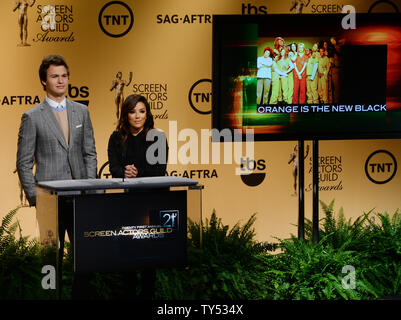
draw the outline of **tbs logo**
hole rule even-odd
[[[266,176],[266,164],[264,159],[255,160],[247,158],[241,158],[241,169],[240,167],[241,173],[241,180],[247,185],[251,187],[257,186],[261,184],[264,180]]]
[[[89,97],[89,89],[87,86],[83,86],[77,87],[70,84],[68,84],[68,97],[72,100],[83,104],[87,106],[89,105],[89,101],[87,98]],[[82,98],[86,98],[86,99],[82,99]]]
[[[242,15],[246,15],[263,14],[267,14],[267,7],[265,6],[256,6],[250,3],[242,3],[241,6],[241,11]]]

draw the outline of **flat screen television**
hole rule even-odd
[[[247,129],[253,129],[255,141],[272,140],[354,139],[401,138],[401,14],[355,14],[355,29],[343,29],[342,24],[345,14],[318,15],[314,14],[291,15],[287,14],[269,14],[265,15],[213,15],[212,120],[212,127],[221,131],[227,128],[233,131],[238,128],[244,135]]]

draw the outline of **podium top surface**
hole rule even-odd
[[[70,191],[102,190],[113,189],[151,189],[182,186],[194,186],[198,184],[198,181],[188,178],[164,176],[158,177],[145,177],[126,179],[119,178],[105,179],[58,180],[52,181],[46,181],[38,182],[37,186],[41,188],[55,192]]]

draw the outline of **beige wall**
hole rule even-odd
[[[188,94],[192,84],[201,79],[211,79],[212,25],[208,19],[213,14],[247,14],[249,8],[270,13],[288,13],[292,1],[200,0],[150,0],[123,1],[133,10],[134,23],[130,32],[119,38],[112,38],[103,33],[98,23],[98,15],[103,6],[110,2],[105,0],[37,0],[32,8],[28,8],[28,41],[32,46],[18,47],[19,40],[18,13],[12,11],[15,1],[9,0],[0,3],[2,49],[0,53],[1,69],[0,81],[1,143],[2,156],[0,160],[0,218],[20,203],[17,175],[12,173],[15,167],[18,127],[22,113],[34,106],[25,101],[25,95],[32,101],[36,99],[42,100],[44,93],[38,79],[38,69],[41,59],[46,55],[57,52],[66,58],[71,70],[70,85],[89,92],[89,108],[94,128],[99,167],[107,161],[107,145],[108,139],[115,126],[114,92],[110,91],[112,81],[118,71],[123,71],[123,79],[128,79],[129,72],[133,72],[133,80],[125,90],[125,95],[136,92],[135,88],[145,88],[145,84],[159,84],[159,90],[153,90],[152,97],[161,94],[161,99],[154,102],[162,109],[153,111],[159,118],[154,122],[169,135],[169,121],[177,121],[178,130],[192,127],[200,135],[201,128],[210,128],[211,115],[202,115],[193,111],[188,102]],[[275,241],[271,236],[286,237],[291,233],[296,233],[297,213],[297,197],[292,195],[293,189],[292,164],[287,164],[296,141],[283,142],[256,142],[255,147],[255,160],[261,160],[266,167],[258,171],[267,175],[260,185],[251,187],[242,182],[240,176],[235,175],[236,164],[228,165],[199,164],[189,165],[168,165],[168,172],[176,171],[182,175],[190,175],[206,186],[203,193],[203,214],[208,217],[214,208],[224,223],[232,225],[239,221],[245,222],[253,213],[257,212],[256,228],[258,240]],[[392,212],[401,206],[399,192],[401,185],[401,176],[399,170],[391,181],[385,184],[376,184],[368,180],[364,171],[365,161],[372,152],[381,149],[389,150],[400,163],[401,156],[401,139],[389,140],[321,141],[320,146],[321,156],[341,158],[341,171],[335,181],[321,183],[322,187],[342,184],[342,190],[320,192],[321,200],[328,202],[335,198],[338,207],[343,206],[347,217],[355,217],[373,208],[380,212],[387,211]],[[67,31],[49,32],[50,37],[67,37],[70,41],[34,42],[41,33],[38,9],[48,4],[60,5],[59,10],[72,8],[72,13],[66,12],[68,22],[59,26]],[[311,0],[303,10],[304,14],[339,10],[336,5],[351,4],[360,12],[366,12],[375,1],[323,1]],[[18,215],[24,235],[37,235],[35,212],[33,208],[23,207]],[[311,216],[312,192],[306,191],[307,217]],[[389,4],[379,4],[375,11],[391,11]],[[22,100],[11,103],[12,96],[24,96]],[[158,23],[167,19],[171,21],[178,16],[177,23]],[[194,15],[198,19],[192,23],[184,23]],[[311,152],[305,162],[308,171]],[[306,187],[311,181],[311,176],[307,175]],[[204,85],[201,90],[207,91],[210,86]],[[120,32],[117,27],[110,32]],[[394,1],[400,9],[400,1]]]

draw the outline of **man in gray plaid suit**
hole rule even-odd
[[[66,94],[68,87],[69,69],[63,57],[55,54],[44,58],[39,70],[40,80],[47,94],[44,101],[23,114],[18,136],[17,169],[20,180],[30,205],[34,206],[36,202],[36,196],[35,185],[37,181],[79,179],[96,178],[97,160],[93,130],[87,106],[66,99]],[[32,172],[34,160],[36,167],[36,174]]]
[[[95,179],[97,170],[97,157],[92,125],[89,115],[88,108],[84,105],[66,99],[66,93],[68,89],[69,73],[69,68],[63,57],[58,55],[52,55],[44,58],[39,69],[40,80],[46,93],[45,99],[39,104],[23,114],[18,136],[17,169],[20,181],[31,207],[36,205],[36,193],[35,186],[38,181],[81,179]],[[59,237],[60,242],[59,253],[59,265],[61,269],[64,248],[65,231],[67,231],[72,246],[74,237],[73,216],[73,207],[72,200],[65,197],[59,201],[58,215]],[[89,288],[89,276],[74,275],[73,288],[72,294],[74,298],[85,298]],[[36,171],[33,175],[33,166],[35,162]]]

